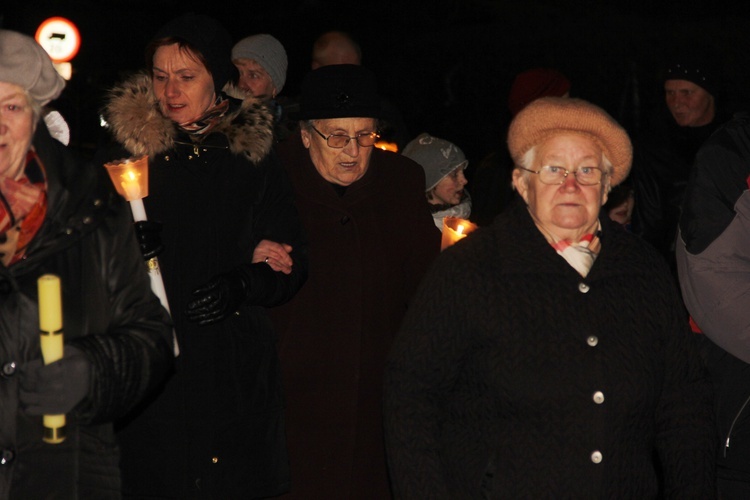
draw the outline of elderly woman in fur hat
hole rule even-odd
[[[103,169],[76,161],[60,142],[52,138],[41,116],[45,105],[59,96],[65,84],[44,49],[28,35],[0,29],[0,499],[62,498],[67,499],[120,498],[119,458],[112,421],[129,413],[165,376],[173,360],[168,316],[150,289],[149,281],[130,223],[130,212],[122,199],[115,194]],[[62,320],[52,328],[65,330],[61,359],[44,364],[41,348],[38,279],[47,273],[59,277]],[[66,414],[65,427],[44,427],[42,415]]]
[[[479,230],[442,253],[424,280],[395,342],[386,369],[385,416],[386,442],[394,490],[397,498],[655,498],[660,492],[669,498],[714,498],[711,393],[670,273],[653,248],[613,224],[600,210],[610,188],[626,178],[631,162],[631,143],[625,131],[602,109],[582,100],[548,97],[534,101],[518,114],[509,128],[508,145],[516,166],[512,183],[524,201],[500,215],[491,226]]]
[[[231,61],[231,42],[228,33],[214,19],[192,14],[177,18],[160,29],[147,49],[148,73],[135,76],[112,90],[104,115],[118,147],[108,158],[149,154],[149,195],[144,201],[149,218],[161,222],[160,242],[153,237],[158,231],[156,224],[138,227],[145,257],[160,251],[159,258],[181,352],[175,361],[175,372],[157,396],[123,423],[119,434],[123,456],[123,488],[125,496],[140,498],[252,498],[278,495],[288,489],[289,479],[284,435],[283,402],[274,333],[264,309],[290,299],[306,279],[306,253],[288,179],[271,154],[273,117],[263,104],[250,95],[242,101],[226,96],[221,90],[235,71]],[[282,244],[282,250],[253,255],[255,246],[266,237]]]

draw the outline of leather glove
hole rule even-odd
[[[91,363],[83,352],[75,347],[65,345],[63,358],[45,366],[41,358],[35,359],[21,366],[19,370],[19,397],[22,409],[29,415],[58,414],[68,413],[80,403],[88,393],[90,384],[90,375]]]
[[[196,322],[201,326],[212,324],[223,320],[238,310],[247,297],[248,286],[244,274],[239,269],[216,276],[205,285],[193,291],[193,300],[188,303],[185,313],[189,321]]]
[[[141,252],[145,260],[148,260],[159,255],[164,249],[161,239],[160,234],[162,228],[162,224],[156,221],[144,220],[146,221],[139,221],[134,223],[134,227]]]

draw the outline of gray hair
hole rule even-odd
[[[306,120],[300,120],[299,123],[300,128],[305,130],[309,132],[312,128],[316,126],[321,119],[308,119]],[[381,124],[381,119],[374,119],[374,125],[375,131],[380,130]]]
[[[31,96],[30,92],[26,89],[24,89],[24,96],[26,99],[27,103],[31,109],[32,113],[34,128],[35,129],[42,115],[42,104]]]

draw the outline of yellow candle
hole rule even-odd
[[[40,341],[42,355],[45,365],[63,358],[63,327],[61,289],[59,277],[49,274],[39,277],[38,282]],[[65,439],[65,414],[59,415],[43,415],[44,432],[43,441],[53,444],[60,443]]]
[[[61,286],[59,277],[51,274],[45,274],[38,279],[39,311],[39,318],[40,330],[46,332],[56,332],[62,329],[62,315],[61,292]]]

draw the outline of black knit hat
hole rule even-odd
[[[321,67],[310,72],[306,75],[302,83],[301,108],[300,119],[321,119],[355,117],[365,117],[380,118],[380,99],[377,92],[377,84],[374,74],[364,66],[345,64],[347,65],[330,65]]]
[[[153,41],[171,37],[183,40],[193,48],[200,52],[207,64],[207,68],[211,73],[216,91],[219,92],[229,80],[235,76],[236,69],[231,60],[232,39],[227,30],[216,20],[210,17],[192,13],[188,13],[170,21],[159,29],[154,37]],[[153,62],[148,61],[149,68]]]
[[[714,97],[718,97],[722,90],[723,79],[717,55],[710,49],[703,47],[696,47],[681,50],[672,54],[669,59],[665,62],[663,80],[684,80],[689,81],[701,87]]]

